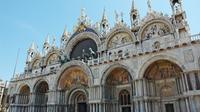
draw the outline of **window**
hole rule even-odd
[[[130,101],[130,95],[128,91],[126,90],[122,90],[120,93],[119,97],[120,105],[130,105],[131,104]]]

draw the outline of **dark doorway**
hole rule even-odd
[[[87,104],[85,103],[78,103],[78,112],[87,112]]]
[[[174,105],[172,104],[165,104],[165,106],[166,112],[174,112]]]
[[[122,107],[122,112],[131,112],[131,108],[129,107]]]

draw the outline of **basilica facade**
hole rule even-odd
[[[129,27],[123,19],[122,14],[116,13],[115,25],[111,28],[104,9],[102,20],[93,26],[82,8],[78,22],[71,34],[65,29],[60,39],[60,47],[56,46],[54,37],[52,43],[49,42],[49,37],[47,37],[43,45],[43,50],[41,54],[38,50],[34,42],[28,50],[26,64],[23,74],[17,75],[11,79],[9,87],[9,112],[200,112],[200,34],[191,36],[189,26],[186,19],[186,14],[183,8],[181,0],[169,0],[172,11],[172,15],[164,14],[153,10],[150,0],[148,0],[148,8],[147,15],[141,18],[133,0],[132,7],[130,13],[131,24]]]

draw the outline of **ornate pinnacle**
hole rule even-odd
[[[147,0],[148,10],[150,13],[152,11],[151,0]]]

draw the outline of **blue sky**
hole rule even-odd
[[[104,7],[106,8],[106,12],[108,16],[111,25],[113,26],[115,19],[114,20],[115,10],[124,13],[124,19],[126,23],[130,25],[130,21],[129,16],[131,5],[132,0],[0,0],[0,53],[1,51],[0,60],[0,79],[6,80],[10,80],[12,76],[13,72],[18,49],[20,49],[19,59],[18,64],[16,69],[16,73],[20,73],[23,72],[25,64],[27,50],[33,41],[37,44],[40,50],[42,49],[42,45],[48,33],[49,35],[55,35],[57,40],[57,44],[59,44],[59,39],[63,31],[65,26],[67,26],[68,31],[72,32],[74,26],[77,22],[77,18],[79,17],[81,8],[85,8],[86,12],[89,17],[94,23],[101,20],[102,14]],[[200,32],[198,20],[200,20],[200,13],[198,12],[200,9],[198,4],[200,4],[200,0],[184,0],[183,5],[186,12],[189,24],[190,24],[191,34],[195,34]],[[152,0],[152,8],[157,11],[169,14],[172,12],[170,7],[169,0]],[[136,0],[136,5],[139,10],[141,17],[145,16],[147,12],[147,7],[146,0]]]

